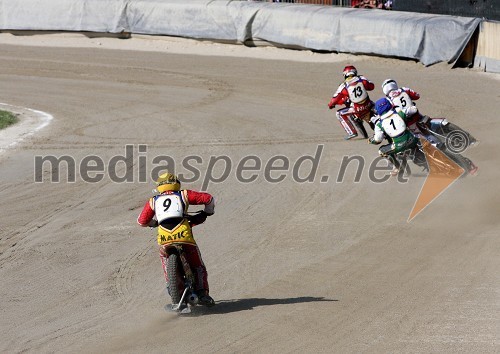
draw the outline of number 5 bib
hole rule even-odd
[[[391,95],[391,100],[394,106],[400,107],[403,110],[413,105],[412,101],[408,94],[405,92],[400,92],[398,91],[395,95]]]

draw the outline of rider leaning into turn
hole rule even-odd
[[[367,91],[370,91],[374,89],[374,84],[363,76],[358,74],[357,70],[354,66],[350,65],[345,67],[343,71],[344,81],[340,85],[329,102],[328,106],[331,110],[337,105],[345,104],[345,105],[350,107],[348,112],[353,114],[357,118],[362,121],[370,122],[371,112],[372,114],[373,103],[370,99]],[[347,133],[346,139],[350,139],[355,137],[358,135],[356,129],[350,121],[349,118],[341,114],[336,114],[341,124]]]
[[[373,122],[375,125],[374,132],[374,136],[367,141],[372,144],[380,144],[386,136],[390,137],[392,141],[391,143],[384,145],[379,148],[379,154],[384,157],[388,158],[390,162],[394,165],[394,168],[390,175],[396,175],[399,173],[401,166],[395,155],[399,152],[416,147],[418,139],[407,129],[406,123],[407,115],[401,111],[397,112],[392,106],[391,102],[386,98],[381,98],[376,102],[375,107],[377,114],[377,116],[373,118]]]
[[[416,105],[415,104],[414,101],[420,99],[420,94],[413,90],[407,87],[398,87],[397,82],[392,79],[386,79],[382,84],[382,89],[385,95],[397,110],[401,110],[407,115],[408,119],[408,127],[412,124],[417,122],[420,117],[418,110],[407,110]]]
[[[158,227],[159,236],[158,240],[160,256],[168,290],[169,280],[167,269],[167,260],[168,256],[165,246],[161,244],[160,240],[161,230],[165,228],[171,231],[184,222],[189,205],[205,205],[204,210],[200,213],[190,217],[190,222],[187,227],[198,225],[204,222],[208,216],[214,214],[214,198],[208,193],[180,189],[181,184],[175,175],[168,173],[163,173],[158,179],[156,183],[158,194],[149,199],[146,203],[137,221],[142,226]],[[183,247],[185,251],[186,259],[193,269],[196,278],[195,285],[195,290],[199,298],[200,303],[207,306],[212,306],[216,303],[209,295],[209,288],[206,268],[204,264],[198,247],[192,238],[189,242],[183,242]]]
[[[406,124],[409,130],[418,137],[423,136],[432,143],[436,144],[439,142],[431,136],[423,134],[418,127],[416,123],[420,122],[426,124],[430,123],[429,121],[429,117],[421,114],[418,110],[414,101],[420,99],[420,94],[417,92],[407,87],[398,87],[397,82],[392,79],[387,79],[382,84],[382,89],[386,97],[392,104],[397,111],[402,111],[407,116]]]

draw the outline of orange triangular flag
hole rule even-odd
[[[420,192],[408,219],[409,222],[459,178],[462,176],[465,170],[426,140],[422,138],[420,138],[429,169],[429,173]]]

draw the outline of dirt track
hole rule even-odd
[[[350,62],[377,84],[372,100],[381,96],[380,83],[389,76],[421,92],[420,110],[433,116],[446,116],[481,139],[481,145],[465,153],[481,167],[479,176],[458,181],[410,223],[405,222],[425,179],[419,174],[404,185],[393,180],[380,184],[371,184],[365,171],[359,183],[354,183],[351,169],[343,183],[335,183],[343,155],[359,154],[369,159],[376,157],[376,148],[361,140],[346,142],[332,112],[325,107],[347,61],[318,63],[93,49],[34,47],[2,45],[0,56],[0,97],[2,102],[48,112],[55,117],[51,125],[0,157],[0,312],[0,352],[156,352],[160,353],[317,352],[462,352],[491,353],[499,351],[500,187],[498,180],[500,81],[491,75],[386,59],[361,57]],[[258,155],[264,162],[274,155],[286,155],[292,162],[304,154],[313,155],[318,144],[325,144],[317,176],[330,175],[328,183],[297,183],[289,176],[278,185],[265,182],[262,172],[254,183],[239,183],[233,172],[225,183],[209,185],[209,191],[220,199],[214,216],[194,231],[209,271],[210,290],[219,305],[194,317],[179,317],[162,311],[167,301],[153,231],[136,226],[136,218],[152,187],[152,183],[114,183],[107,177],[99,183],[85,183],[77,176],[75,183],[34,183],[34,155],[72,155],[77,162],[87,155],[98,155],[106,162],[114,155],[124,155],[126,144],[148,144],[148,161],[158,155],[170,155],[178,161],[189,155],[201,155],[205,165],[211,155],[227,155],[236,162],[246,155]],[[185,186],[198,190],[201,180]]]

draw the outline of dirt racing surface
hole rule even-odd
[[[492,353],[499,351],[500,188],[498,177],[500,138],[500,80],[493,75],[439,65],[427,68],[413,62],[378,58],[325,55],[283,50],[202,44],[206,55],[196,55],[185,43],[185,54],[148,47],[120,49],[103,45],[90,48],[65,47],[43,42],[19,45],[11,38],[0,46],[0,102],[47,112],[55,118],[46,127],[0,155],[0,352],[173,353],[262,353],[459,352]],[[377,85],[370,97],[375,100],[382,96],[380,85],[389,76],[421,93],[420,111],[434,117],[445,117],[474,134],[482,143],[464,153],[480,167],[478,176],[459,179],[410,223],[406,221],[427,175],[416,168],[405,184],[393,178],[378,184],[369,178],[369,165],[377,156],[377,148],[362,139],[343,141],[344,133],[327,103],[341,80],[341,69],[350,63]],[[173,160],[176,172],[195,180],[182,187],[199,190],[204,185],[217,199],[216,214],[193,230],[208,269],[211,294],[218,304],[212,309],[199,308],[192,316],[181,316],[163,311],[168,301],[153,229],[139,227],[135,220],[154,187],[149,177],[152,170]],[[42,171],[36,168],[36,157],[63,156],[76,165],[61,163],[59,183],[50,182],[55,172],[46,164]],[[339,178],[343,158],[358,155],[366,160],[359,182],[355,182],[355,163]],[[282,156],[281,170],[264,170],[274,156]],[[81,170],[89,156],[104,173]],[[193,155],[190,165],[201,170],[198,179],[181,163]],[[238,170],[238,164],[249,155],[254,170]],[[129,182],[124,160],[126,152],[133,174]],[[315,172],[305,156],[319,157]],[[119,47],[124,41],[109,39]],[[91,182],[81,172],[100,181]],[[312,176],[313,182],[299,182]],[[238,57],[229,54],[244,50]],[[254,175],[254,181],[241,181]]]

